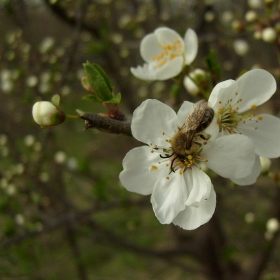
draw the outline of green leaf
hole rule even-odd
[[[212,49],[211,48],[209,55],[208,54],[205,58],[205,62],[208,68],[210,73],[211,73],[211,76],[215,78],[216,82],[220,81],[221,73],[221,68],[219,63],[218,62],[216,54],[214,50]]]
[[[96,97],[97,102],[106,102],[106,101],[111,99],[112,97],[112,88],[109,80],[106,74],[102,68],[96,64],[91,64],[90,62],[86,62],[83,66],[89,83],[93,90],[93,95],[97,96]]]
[[[82,97],[82,101],[83,100],[94,102],[100,103],[103,102],[94,95],[92,94],[88,94],[90,95],[85,95]]]
[[[105,102],[103,103],[110,103],[119,104],[121,101],[121,93],[119,93],[117,94],[109,100],[108,100]]]
[[[113,91],[110,81],[105,72],[98,64],[93,64],[93,65],[96,69],[102,76],[107,85],[111,92]]]

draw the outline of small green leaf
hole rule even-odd
[[[90,94],[88,95],[84,95],[82,98],[82,100],[84,100],[88,101],[101,103],[102,101],[95,96],[96,95]]]
[[[84,69],[90,85],[93,91],[93,95],[97,96],[96,97],[97,102],[106,102],[106,101],[111,99],[112,97],[112,88],[109,80],[104,71],[101,67],[96,64],[91,64],[90,62],[86,62],[84,65]]]
[[[80,116],[84,115],[85,113],[85,112],[79,109],[76,109],[77,114]]]
[[[107,85],[111,92],[113,91],[110,81],[105,72],[98,64],[93,64],[93,65],[96,69],[102,76]]]
[[[103,103],[108,103],[119,104],[121,101],[121,93],[119,93],[117,94],[109,100],[108,100],[105,102]]]
[[[57,94],[55,94],[52,98],[51,100],[52,104],[58,108],[59,108],[60,102],[60,96]]]

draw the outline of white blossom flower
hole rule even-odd
[[[157,100],[146,100],[134,111],[131,128],[133,136],[138,140],[149,145],[131,149],[123,160],[123,170],[120,175],[120,181],[127,190],[145,195],[151,195],[151,202],[156,216],[162,224],[173,223],[185,229],[194,229],[207,222],[213,215],[216,203],[216,196],[210,179],[207,174],[202,171],[201,164],[206,164],[206,166],[225,178],[231,177],[240,178],[248,176],[252,171],[255,159],[254,150],[254,145],[248,137],[234,134],[216,138],[218,133],[217,120],[214,119],[204,132],[209,138],[197,139],[191,145],[192,152],[183,157],[174,153],[172,143],[174,137],[185,122],[186,118],[191,110],[193,104],[189,102],[184,102],[177,115],[171,108]]]
[[[237,81],[229,80],[217,84],[213,90],[209,98],[209,101],[213,109],[216,113],[218,117],[218,125],[220,126],[220,130],[225,134],[239,133],[247,135],[254,142],[256,154],[268,158],[275,158],[280,156],[280,119],[268,114],[263,114],[257,115],[252,112],[254,110],[260,105],[267,101],[276,92],[276,82],[273,76],[267,71],[260,69],[254,69],[241,76]]]
[[[256,173],[260,173],[261,168],[259,156],[270,158],[275,158],[280,156],[280,119],[268,114],[255,115],[252,111],[265,102],[273,95],[276,90],[276,82],[273,76],[267,71],[260,69],[254,69],[241,76],[237,81],[229,80],[217,84],[213,90],[209,98],[209,102],[216,113],[220,130],[222,135],[231,134],[244,134],[252,140],[255,146],[256,159],[254,171],[246,180],[241,181],[230,178],[238,184],[244,183],[250,184],[254,182],[256,177]]]
[[[138,66],[137,68],[131,68],[131,71],[134,76],[140,79],[147,80],[165,80],[174,77],[179,74],[184,66],[191,64],[197,55],[198,45],[198,39],[196,34],[192,29],[188,29],[185,34],[184,39],[175,31],[166,27],[157,28],[153,33],[147,35],[142,39],[140,47],[140,54],[146,63],[142,66]]]

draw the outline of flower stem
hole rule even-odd
[[[65,115],[67,119],[80,119],[80,117],[76,115],[71,115],[67,114]]]

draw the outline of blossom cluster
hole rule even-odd
[[[236,80],[227,80],[219,83],[213,88],[208,101],[193,103],[186,101],[182,104],[177,114],[172,108],[157,100],[149,99],[145,101],[134,111],[131,125],[133,137],[147,145],[135,148],[128,152],[123,161],[123,170],[120,175],[120,181],[127,190],[144,195],[151,195],[151,202],[155,215],[162,224],[168,224],[172,223],[188,230],[194,229],[209,221],[215,211],[216,203],[216,194],[210,178],[204,170],[210,169],[219,175],[230,180],[239,185],[246,185],[253,184],[257,179],[261,171],[260,157],[275,158],[280,156],[280,119],[269,114],[255,114],[254,110],[269,99],[276,92],[276,81],[270,73],[261,69],[256,69],[247,72]],[[174,77],[180,73],[186,64],[191,64],[197,54],[198,42],[195,32],[190,29],[186,32],[184,40],[174,31],[168,28],[158,28],[154,33],[146,36],[141,42],[140,51],[141,55],[146,62],[143,67],[131,68],[132,74],[138,78],[146,80],[164,80]]]

